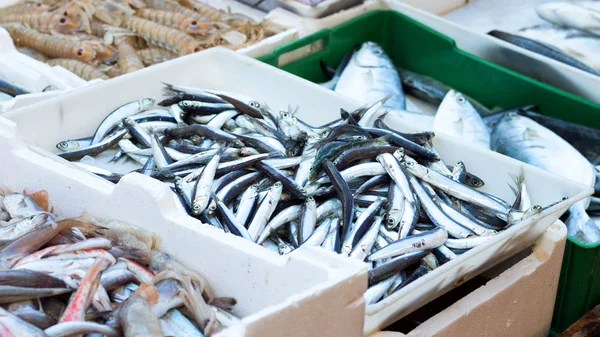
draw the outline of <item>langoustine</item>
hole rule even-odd
[[[202,48],[199,43],[199,42],[189,35],[172,28],[164,26],[148,20],[132,16],[125,20],[125,24],[126,28],[138,34],[148,41],[179,54],[181,56],[200,51]]]
[[[0,23],[17,23],[25,25],[32,29],[36,29],[44,33],[71,33],[75,32],[81,28],[81,22],[55,11],[56,12],[46,12],[31,14],[13,14],[0,16]]]
[[[41,33],[37,31],[18,24],[4,24],[3,27],[8,30],[15,43],[19,46],[29,47],[38,51],[50,57],[57,58],[68,58],[77,60],[88,63],[94,63],[96,52],[92,43],[85,41],[74,41]]]

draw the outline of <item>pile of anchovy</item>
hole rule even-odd
[[[115,222],[99,225],[85,219],[58,219],[56,215],[48,211],[48,196],[46,191],[40,191],[28,195],[20,193],[2,193],[0,197],[0,307],[0,336],[68,336],[97,333],[106,336],[141,336],[160,337],[168,335],[180,335],[179,331],[185,332],[185,336],[207,336],[228,326],[238,323],[239,319],[229,313],[236,300],[232,298],[216,297],[203,276],[185,267],[165,253],[154,249],[154,235],[138,228]]]
[[[159,179],[170,186],[187,212],[201,221],[262,245],[281,254],[286,254],[301,246],[317,246],[370,263],[368,303],[374,303],[469,249],[486,242],[498,232],[543,210],[541,206],[532,204],[526,191],[523,174],[513,178],[516,198],[513,204],[478,190],[484,183],[460,162],[453,166],[446,166],[432,146],[433,132],[407,133],[395,132],[384,123],[383,100],[351,112],[342,110],[340,119],[319,127],[309,126],[287,110],[276,114],[266,106],[250,98],[232,93],[184,86],[166,85],[165,92],[169,96],[154,107],[154,99],[146,98],[123,105],[110,113],[90,138],[62,141],[57,146],[61,157],[74,161],[109,151],[115,151],[113,162],[122,163],[122,157],[140,164],[138,172]],[[118,181],[121,175],[99,167],[79,162],[81,166],[112,181]]]

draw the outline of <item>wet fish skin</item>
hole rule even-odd
[[[490,149],[490,134],[481,117],[475,109],[463,95],[451,89],[443,99],[439,107],[434,120],[434,131],[445,133],[465,141],[469,144],[475,145],[484,149]]]
[[[365,104],[379,100],[391,94],[391,97],[387,100],[383,106],[388,108],[405,109],[406,103],[399,75],[390,58],[379,45],[373,42],[365,42],[358,51],[354,54],[342,73],[335,89],[335,91],[345,96],[350,97]]]

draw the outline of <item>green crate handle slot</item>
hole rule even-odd
[[[276,57],[277,65],[281,56],[282,55],[288,53],[301,48],[308,45],[320,40],[324,40],[324,48],[328,45],[330,36],[333,30],[329,29],[323,29],[323,30],[295,41],[283,46],[279,47],[274,50],[272,55]]]

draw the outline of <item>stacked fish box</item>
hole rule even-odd
[[[52,67],[35,60],[17,51],[7,31],[0,27],[0,81],[3,87],[0,99],[0,113],[4,112],[33,103],[88,84],[88,82],[59,67]],[[10,91],[10,95],[4,94]]]
[[[515,118],[513,127],[530,125],[523,130],[536,130],[534,138],[530,137],[533,133],[516,134],[514,137],[526,137],[530,142],[538,137],[548,142],[540,144],[551,158],[559,154],[572,156],[571,163],[579,163],[561,173],[590,186],[594,184],[596,169],[588,162],[596,159],[597,130],[557,119],[551,116],[588,125],[598,113],[600,107],[594,103],[499,67],[456,48],[453,41],[408,18],[422,21],[429,18],[426,22],[437,28],[443,27],[436,17],[397,2],[390,1],[385,3],[396,11],[370,13],[341,24],[337,28],[322,31],[278,50],[274,54],[261,58],[266,62],[277,65],[290,72],[316,82],[326,82],[329,78],[322,69],[323,62],[331,66],[339,66],[345,53],[365,41],[375,41],[381,44],[397,66],[402,77],[405,90],[413,95],[421,93],[430,99],[434,96],[437,105],[441,102],[449,86],[471,96],[488,107],[504,109],[535,104],[543,115],[521,109],[513,111],[527,118]],[[590,244],[584,243],[580,236],[593,233],[595,226],[583,212],[573,209],[570,232],[554,316],[553,330],[560,332],[597,302],[597,268],[598,244],[593,238]],[[527,158],[526,152],[514,152],[500,144],[499,140],[513,137],[501,131],[520,132],[511,127],[503,128],[512,123],[505,119],[502,127],[497,128],[492,144],[495,149],[524,160],[535,160],[534,157]],[[338,22],[363,12],[356,10],[353,14],[343,13],[331,17]],[[393,40],[386,37],[385,32],[391,30],[398,32]],[[441,126],[436,132],[456,131],[449,128],[453,124],[447,123],[448,130]],[[536,162],[541,166],[559,173],[544,162]],[[325,19],[313,21],[315,25],[323,23],[330,27]],[[553,134],[549,129],[571,142],[572,146],[558,136]],[[584,227],[578,233],[578,223],[587,223]],[[485,118],[492,126],[494,117]],[[288,56],[293,54],[296,61],[291,62]],[[406,69],[420,74],[406,73]],[[434,78],[444,83],[437,83],[430,78]],[[428,85],[435,90],[427,92]],[[434,120],[421,115],[421,119]],[[362,62],[373,62],[363,58]],[[405,17],[397,12],[407,13]],[[353,97],[361,97],[354,92]],[[386,22],[382,29],[381,22]]]
[[[10,113],[5,116],[17,124],[18,138],[28,144],[28,148],[53,164],[52,168],[69,170],[69,181],[81,181],[77,184],[89,185],[90,195],[109,195],[123,189],[118,186],[130,184],[126,203],[122,199],[109,203],[120,214],[131,214],[122,221],[139,224],[163,235],[161,240],[175,244],[180,241],[191,244],[197,238],[190,234],[197,230],[213,233],[223,240],[234,240],[240,251],[246,250],[251,257],[257,254],[280,262],[278,255],[267,251],[274,243],[263,242],[264,249],[241,238],[255,239],[258,232],[254,225],[263,215],[263,210],[268,208],[274,217],[286,217],[284,208],[269,208],[271,201],[285,206],[297,191],[285,172],[292,166],[300,165],[296,162],[298,157],[278,158],[278,146],[266,137],[246,134],[236,129],[258,125],[267,132],[273,132],[268,121],[273,118],[290,124],[280,125],[284,133],[301,137],[311,130],[297,132],[302,125],[328,123],[335,119],[340,110],[354,111],[360,104],[314,84],[260,62],[224,49],[212,49],[184,57],[150,68],[46,101],[43,105],[26,107]],[[312,305],[298,305],[298,310],[315,310],[305,317],[305,311],[288,313],[305,324],[304,328],[286,323],[283,318],[270,317],[268,328],[256,320],[256,330],[260,325],[264,335],[361,335],[377,331],[459,284],[529,246],[571,205],[589,195],[591,188],[552,175],[546,172],[495,153],[464,145],[452,138],[441,134],[434,137],[433,144],[442,160],[454,163],[461,160],[472,175],[476,175],[486,182],[481,191],[512,202],[514,197],[510,188],[511,176],[522,174],[525,178],[533,205],[549,206],[543,209],[534,207],[530,217],[520,214],[523,219],[488,237],[484,237],[481,244],[458,255],[412,282],[402,285],[399,290],[367,308],[366,321],[349,318],[328,306],[320,306],[334,317],[329,317]],[[134,173],[126,174],[116,186],[100,177],[81,171],[81,167],[100,166],[115,167],[110,160],[114,153],[101,152],[115,143],[131,130],[131,138],[126,141],[144,142],[144,132],[137,128],[134,118],[123,120],[128,129],[121,128],[95,145],[90,145],[90,140],[84,138],[98,133],[106,127],[97,128],[111,118],[110,111],[123,112],[133,108],[127,115],[135,117],[136,108],[143,104],[147,110],[153,102],[164,98],[176,104],[166,104],[170,109],[148,111],[145,115],[158,115],[163,111],[180,111],[176,109],[197,109],[182,121],[170,121],[173,117],[161,117],[181,126],[154,131],[148,142],[153,149],[152,156],[158,168],[174,164],[165,153],[176,155],[170,141],[168,147],[159,145],[164,137],[191,139],[182,145],[199,148],[210,138],[234,145],[243,140],[244,144],[253,144],[254,149],[275,156],[261,164],[255,161],[252,167],[271,178],[257,183],[263,199],[246,230],[238,222],[239,208],[233,217],[228,205],[233,199],[222,202],[226,196],[217,191],[214,210],[222,213],[219,217],[222,223],[211,216],[211,206],[203,201],[210,192],[200,193],[200,189],[206,189],[205,181],[212,181],[203,170],[214,172],[238,161],[219,163],[218,156],[226,157],[226,150],[213,150],[204,168],[193,170],[200,176],[195,181],[195,197],[186,201],[187,195],[181,184],[173,186],[182,198],[177,198],[166,186],[153,179]],[[359,278],[352,281],[361,283],[351,290],[338,288],[348,294],[336,293],[336,300],[346,304],[348,309],[363,310],[365,301],[355,299],[364,288],[364,279]],[[274,288],[296,292],[277,277],[296,278],[304,273],[285,269],[276,277],[270,273],[264,275],[262,289]],[[292,248],[291,259],[302,252],[320,250],[305,243],[295,250],[291,242],[276,234],[275,251],[279,247],[283,253]],[[419,127],[390,116],[384,120],[391,129],[408,134],[417,132]],[[179,233],[179,226],[164,225],[153,220],[157,212],[169,218],[180,219],[186,228]],[[445,230],[432,229],[430,224],[421,227],[428,242],[430,236],[437,238],[447,235]],[[231,119],[211,116],[212,112],[223,111],[216,116],[227,116],[233,110],[242,113],[235,121],[235,125],[226,125]],[[195,254],[183,255],[188,245],[177,248],[183,263],[196,261]],[[143,158],[144,148],[131,152],[118,141],[122,151],[132,158]],[[403,156],[401,151],[395,151],[393,156],[382,156],[382,161],[392,164]],[[305,196],[306,202],[301,206],[305,215],[315,215],[309,211],[315,199]],[[236,274],[226,281],[219,279],[223,287],[245,279],[240,274]],[[325,164],[333,179],[343,185],[331,162]],[[246,271],[255,276],[265,269],[248,264]],[[330,299],[323,298],[325,293],[315,290],[312,294],[316,302],[322,298],[324,303]],[[371,200],[367,197],[361,204],[381,205],[384,199]],[[254,158],[265,159],[265,154],[258,153],[239,159],[245,161]],[[405,166],[414,174],[418,174],[419,163]],[[249,288],[245,285],[232,295],[241,297]],[[401,256],[390,264],[378,264],[387,269],[405,258]],[[120,177],[96,169],[95,172],[109,178]],[[76,165],[52,155],[57,152],[62,157],[76,161]],[[383,273],[370,272],[371,280],[382,277]],[[287,330],[271,331],[273,326],[288,326]],[[205,208],[208,213],[195,213],[196,206]],[[430,153],[418,146],[411,149],[419,153]],[[214,118],[219,126],[202,124]],[[358,245],[360,260],[364,259],[370,248],[361,253]],[[346,324],[346,331],[337,325],[330,326],[331,322]],[[299,107],[292,119],[289,107]],[[370,163],[378,173],[382,167],[376,163]],[[274,111],[282,111],[279,118],[270,116]],[[56,186],[68,189],[68,185],[57,181]],[[169,83],[167,97],[164,92],[164,83]],[[382,218],[375,220],[371,216],[372,224],[381,223]],[[257,175],[251,171],[240,170],[246,175]],[[143,201],[160,195],[161,200]],[[357,261],[350,262],[354,258],[343,258],[354,266]],[[264,121],[256,125],[251,117]],[[313,233],[329,234],[317,228]],[[420,260],[422,252],[413,252],[415,256]],[[323,324],[307,323],[311,318]],[[195,136],[183,135],[192,129]],[[220,130],[232,126],[231,133]],[[338,269],[332,264],[328,274]],[[187,215],[198,215],[202,222]],[[323,235],[318,242],[326,246]],[[226,251],[216,250],[218,256]],[[319,182],[327,178],[317,176]],[[210,265],[214,261],[201,261]],[[194,118],[195,123],[189,123],[190,118]],[[422,185],[412,178],[414,184]],[[123,168],[125,173],[132,168]],[[185,178],[174,182],[185,182]],[[222,230],[232,232],[225,235]],[[140,196],[151,194],[145,199]],[[147,219],[144,225],[140,219]],[[335,232],[338,226],[331,226]],[[115,157],[120,161],[120,154]],[[312,235],[305,242],[311,241]],[[365,215],[370,213],[363,209]]]
[[[120,223],[138,227],[156,239],[156,248],[169,254],[185,266],[202,275],[217,296],[234,297],[233,314],[239,318],[222,324],[229,327],[220,331],[217,336],[360,336],[364,314],[364,302],[362,295],[366,287],[366,267],[358,262],[345,259],[324,251],[308,248],[283,257],[263,249],[256,245],[203,224],[179,211],[168,187],[150,178],[136,174],[128,175],[115,185],[75,168],[35,145],[27,145],[15,124],[7,119],[0,118],[0,152],[4,161],[0,181],[5,196],[6,190],[18,192],[46,190],[49,198],[48,209],[52,209],[58,219],[73,218],[96,219],[110,228]],[[7,291],[6,282],[11,283],[10,274],[3,273],[3,291]],[[18,336],[13,327],[28,325],[21,321],[8,327]],[[145,323],[142,316],[133,316],[132,320]],[[2,208],[12,211],[6,198]],[[122,243],[126,249],[128,239],[121,237]],[[4,261],[8,253],[5,248],[1,253]],[[2,315],[7,319],[14,319],[13,315]],[[175,299],[172,307],[180,306]],[[93,103],[89,107],[104,104]],[[59,269],[56,274],[63,275]]]

